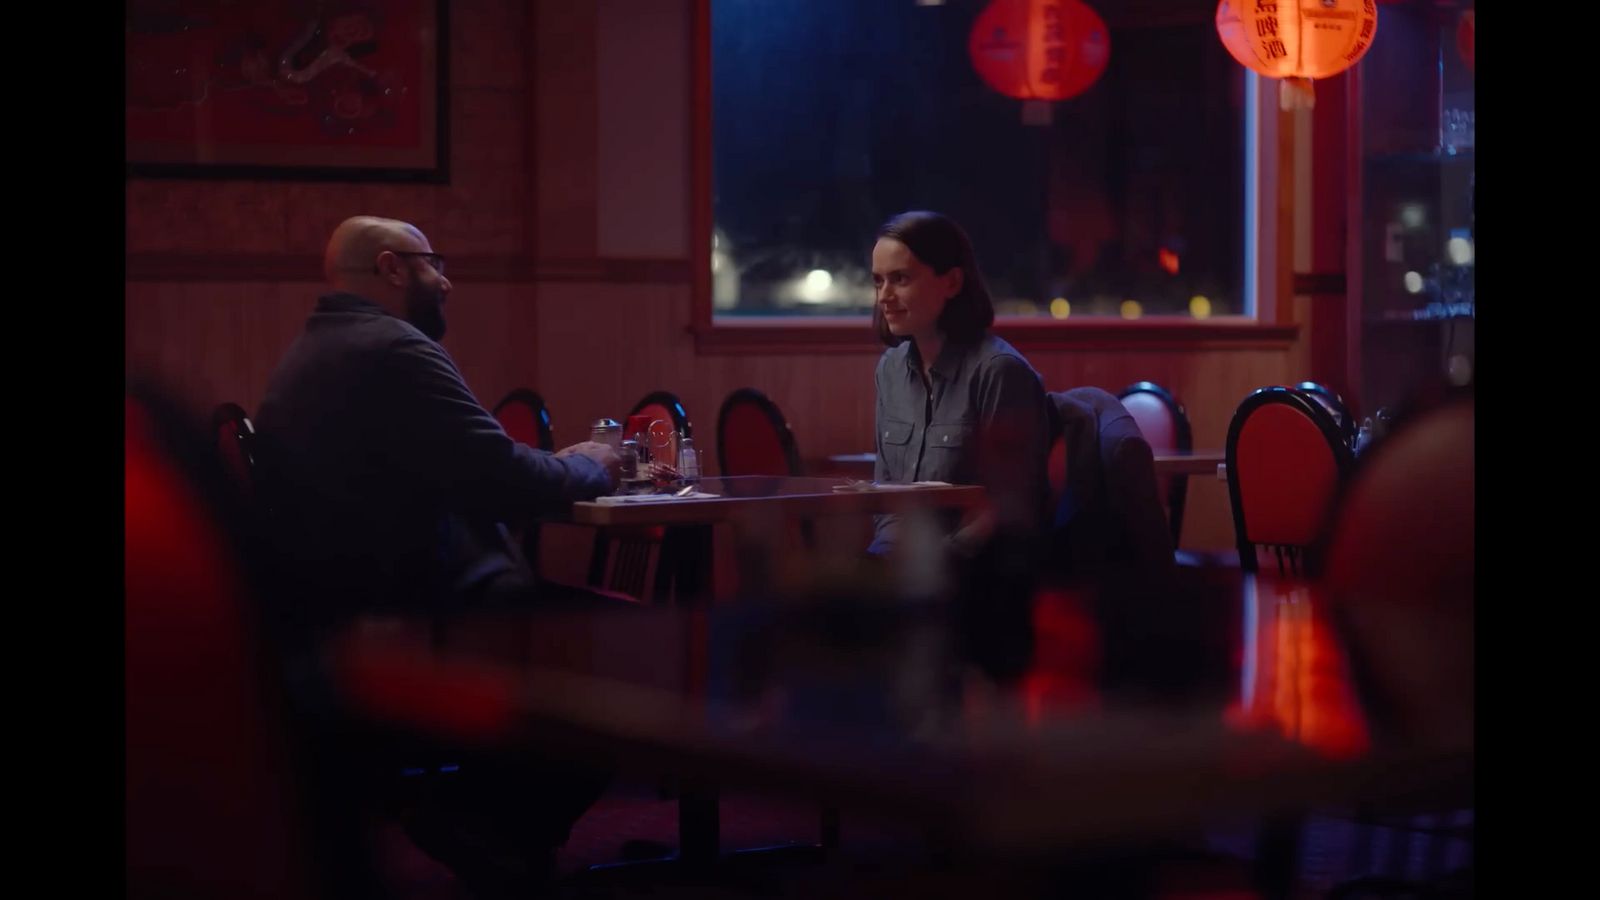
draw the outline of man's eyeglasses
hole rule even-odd
[[[432,252],[404,251],[388,251],[397,256],[420,258],[424,260],[442,276],[445,271],[445,258],[440,254]]]

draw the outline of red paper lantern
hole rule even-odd
[[[1095,11],[1078,0],[993,0],[976,18],[969,36],[969,55],[976,71],[989,86],[1005,95],[1024,100],[1059,101],[1083,93],[1099,78],[1109,61],[1110,35],[1103,21]]]
[[[1456,37],[1458,50],[1470,71],[1475,72],[1475,10],[1468,9],[1462,13],[1458,22]]]
[[[1285,109],[1312,105],[1312,80],[1337,75],[1358,62],[1369,49],[1377,31],[1376,0],[1220,0],[1216,16],[1216,28],[1225,47],[1238,62],[1261,75],[1284,80],[1280,103]]]

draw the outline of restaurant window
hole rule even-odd
[[[969,35],[989,0],[705,0],[709,5],[711,124],[711,309],[715,320],[731,323],[802,317],[867,317],[872,303],[869,255],[875,231],[890,216],[912,208],[949,213],[968,229],[1001,317],[1037,320],[1174,317],[1185,320],[1254,316],[1254,218],[1256,78],[1231,59],[1216,34],[1213,5],[1188,2],[1092,2],[1109,29],[1110,59],[1091,87],[1075,97],[1051,103],[1016,100],[986,85],[969,57]]]

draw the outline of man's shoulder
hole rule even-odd
[[[345,340],[382,346],[413,341],[429,341],[422,333],[407,321],[391,315],[375,315],[323,309],[317,309],[308,320],[306,334],[329,340]]]
[[[390,316],[348,316],[319,314],[313,316],[298,343],[300,352],[314,359],[327,360],[337,359],[343,366],[402,366],[413,364],[435,365],[443,363],[454,369],[454,364],[441,346],[404,320]]]
[[[269,379],[267,396],[278,399],[323,391],[334,385],[356,386],[381,383],[399,369],[437,365],[436,353],[442,355],[442,350],[408,323],[395,317],[330,314],[320,311],[309,317],[306,327],[285,352]]]

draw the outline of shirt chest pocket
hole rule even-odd
[[[930,448],[960,449],[970,440],[971,426],[962,422],[945,424],[935,423],[928,427],[928,444]]]
[[[909,476],[909,447],[913,429],[912,423],[889,419],[880,421],[878,437],[882,452],[886,478],[891,481],[903,479]]]
[[[926,451],[918,477],[922,480],[936,480],[963,483],[971,479],[965,471],[973,440],[973,426],[963,422],[929,424],[926,434]]]

